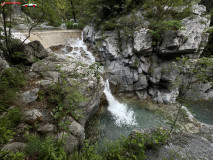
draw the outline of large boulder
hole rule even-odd
[[[25,118],[24,116],[24,121],[30,124],[35,124],[37,122],[41,122],[42,121],[44,116],[43,115],[38,109],[32,109],[34,110],[25,111],[24,114]]]
[[[15,153],[19,151],[19,152],[24,151],[24,150],[26,146],[26,144],[21,142],[13,142],[8,144],[7,144],[2,147],[2,150],[10,151]]]
[[[92,43],[95,41],[95,30],[93,25],[89,25],[85,27],[83,31],[83,34],[84,40],[89,42]]]
[[[79,142],[77,138],[77,137],[74,136],[70,134],[65,132],[62,132],[58,134],[57,137],[60,138],[65,138],[66,140],[64,146],[63,146],[66,152],[66,153],[70,154],[71,153],[79,148]]]
[[[38,97],[39,88],[34,88],[36,89],[33,89],[29,91],[25,92],[21,94],[22,101],[27,104],[28,103],[30,103],[36,101],[36,100]]]
[[[27,44],[23,45],[23,46],[21,50],[22,51],[25,58],[27,62],[27,63],[31,64],[35,62],[39,59],[42,59],[48,56],[48,52],[47,51],[39,41],[35,41],[31,42]]]
[[[56,130],[56,126],[50,123],[48,123],[43,125],[41,124],[37,130],[37,131],[45,134],[50,133],[54,133]]]
[[[85,138],[85,132],[83,131],[85,131],[82,125],[81,126],[78,122],[74,121],[71,123],[72,124],[68,126],[70,132],[75,135],[79,138],[80,142],[83,142]]]

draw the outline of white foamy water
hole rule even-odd
[[[13,31],[15,32],[12,31],[11,33],[12,37],[16,39],[21,39],[19,40],[24,41],[26,39],[26,35],[25,37],[21,32]],[[24,43],[26,44],[30,42],[31,41],[27,39]]]
[[[136,121],[135,116],[133,110],[129,109],[127,105],[125,104],[119,103],[112,94],[110,88],[108,79],[105,83],[105,87],[104,92],[106,96],[108,103],[109,103],[108,110],[112,115],[114,119],[117,126],[121,127],[123,125],[131,126],[136,125],[138,125]]]
[[[68,56],[78,61],[79,61],[83,62],[87,64],[91,64],[95,63],[95,58],[90,51],[87,50],[87,47],[83,40],[83,34],[82,32],[82,36],[81,40],[80,38],[73,38],[69,39],[67,45],[72,46],[70,47],[74,47],[73,48],[71,52],[65,51],[67,56]]]
[[[181,106],[183,110],[184,109],[186,112],[186,113],[191,121],[192,120],[193,120],[194,117],[191,113],[185,106]]]

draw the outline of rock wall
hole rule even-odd
[[[148,28],[141,28],[134,31],[133,37],[127,38],[119,38],[120,33],[117,31],[107,31],[103,33],[96,31],[92,25],[85,27],[84,32],[84,40],[88,42],[92,50],[94,50],[98,53],[97,60],[105,66],[105,77],[108,78],[114,92],[135,92],[142,99],[150,97],[156,102],[161,103],[174,103],[180,92],[180,85],[176,85],[177,80],[179,79],[183,80],[185,78],[175,66],[174,68],[173,62],[177,61],[175,57],[187,56],[194,60],[200,56],[208,39],[208,33],[205,32],[210,24],[210,17],[205,14],[206,10],[205,6],[196,4],[192,7],[193,15],[182,20],[182,24],[185,29],[176,31],[168,31],[163,34],[163,42],[156,47],[151,46],[153,41]]]
[[[64,147],[66,152],[70,153],[81,146],[85,139],[85,131],[84,127],[89,118],[95,114],[99,107],[100,100],[103,93],[104,87],[103,79],[100,77],[99,79],[91,72],[88,64],[78,65],[79,63],[83,63],[67,56],[64,52],[66,48],[78,50],[69,46],[63,45],[55,46],[51,49],[45,50],[40,42],[39,44],[37,40],[23,46],[23,51],[27,53],[26,57],[29,63],[32,64],[26,75],[29,83],[27,87],[19,94],[20,98],[20,102],[22,105],[21,109],[23,113],[23,120],[14,130],[16,134],[13,139],[2,147],[2,149],[13,151],[22,151],[26,145],[26,135],[36,134],[45,136],[49,136],[57,138],[67,135],[67,138]],[[86,100],[79,104],[78,109],[82,111],[82,117],[78,119],[73,118],[71,114],[67,115],[66,119],[69,123],[68,126],[68,130],[61,128],[54,118],[53,109],[55,108],[48,107],[47,102],[38,100],[39,94],[43,87],[62,81],[61,80],[65,73],[67,82],[70,82],[66,85],[72,86],[72,78],[73,70],[82,75],[84,74],[88,76],[80,77],[79,76],[78,80],[81,84],[78,89],[82,96],[86,97]],[[9,68],[8,63],[4,60],[0,58],[0,72],[5,69]],[[33,59],[37,56],[41,58],[35,62],[30,60]],[[41,56],[35,53],[39,53],[43,56]],[[90,73],[87,75],[88,71]]]

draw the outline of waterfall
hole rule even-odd
[[[81,38],[72,38],[68,40],[67,46],[72,46],[73,48],[71,52],[70,50],[70,52],[66,50],[65,52],[67,53],[66,55],[76,60],[81,61],[84,63],[88,64],[92,64],[95,63],[95,58],[90,51],[87,50],[87,47],[83,40],[83,31],[82,34]]]
[[[104,92],[106,96],[108,103],[109,103],[108,110],[112,115],[114,120],[115,120],[116,125],[120,127],[123,125],[132,126],[137,124],[133,110],[129,109],[127,105],[125,104],[119,103],[112,94],[110,88],[108,79],[105,83],[105,87]]]

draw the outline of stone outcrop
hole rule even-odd
[[[38,109],[34,109],[32,110],[26,111],[24,112],[25,118],[24,116],[24,121],[30,124],[36,124],[34,123],[41,122],[43,119],[43,115]]]
[[[101,31],[96,31],[92,25],[85,27],[84,32],[84,38],[92,50],[96,50],[99,54],[97,59],[101,64],[105,66],[105,77],[109,79],[112,91],[117,92],[134,92],[142,98],[151,97],[155,102],[162,103],[174,103],[180,92],[180,86],[178,82],[181,76],[184,80],[186,78],[182,72],[174,66],[174,62],[177,62],[176,57],[187,56],[193,59],[199,58],[208,40],[208,33],[204,32],[209,28],[210,22],[209,15],[205,15],[206,10],[205,6],[196,4],[192,7],[193,15],[182,20],[182,25],[185,30],[167,31],[162,35],[162,43],[154,47],[152,45],[153,41],[148,28],[139,28],[134,32],[133,37],[127,38],[118,37],[118,31],[109,31],[105,32],[101,35]],[[142,13],[140,16],[143,20]]]
[[[25,92],[21,94],[22,101],[27,104],[28,103],[30,103],[36,101],[36,100],[38,97],[39,88],[34,88],[36,89],[33,89],[29,91]]]
[[[95,114],[99,107],[100,99],[103,93],[104,87],[103,78],[98,79],[89,66],[90,64],[79,65],[79,62],[84,63],[80,60],[76,61],[76,60],[67,56],[68,52],[67,54],[64,50],[71,53],[72,49],[77,50],[77,49],[68,45],[60,45],[58,46],[50,47],[49,52],[49,56],[35,63],[33,63],[28,74],[28,79],[32,80],[38,79],[34,84],[39,87],[44,87],[54,83],[62,82],[61,76],[67,75],[66,80],[71,87],[73,82],[72,74],[86,75],[88,76],[83,76],[77,77],[78,82],[81,82],[81,84],[78,88],[82,96],[86,97],[86,100],[84,102],[80,103],[78,109],[82,111],[82,116],[77,120],[70,115],[69,115],[63,119],[63,123],[65,121],[69,123],[66,130],[55,123],[52,110],[51,108],[47,108],[47,106],[42,106],[36,103],[38,96],[39,88],[32,89],[21,94],[22,101],[27,104],[34,102],[31,104],[36,104],[36,109],[32,109],[24,112],[24,120],[27,124],[32,125],[36,125],[38,126],[36,130],[37,134],[48,135],[57,137],[61,137],[65,136],[67,138],[64,147],[67,153],[71,153],[73,150],[77,149],[81,146],[85,139],[85,124],[90,117]],[[81,48],[80,52],[82,52],[86,55],[87,53]],[[84,59],[89,58],[85,56]]]
[[[19,151],[20,153],[20,151],[24,151],[24,149],[26,145],[25,143],[19,142],[14,142],[7,144],[2,147],[2,150],[10,151],[15,153]]]
[[[31,64],[35,62],[39,59],[42,59],[48,56],[48,52],[47,51],[39,41],[33,41],[29,43],[24,45],[23,46],[21,49],[21,50],[23,53],[24,58],[25,56],[26,62],[27,63]]]
[[[5,60],[0,57],[0,73],[4,70],[10,67],[9,66],[9,65],[6,60]]]
[[[188,157],[193,157],[193,159],[202,159],[211,160],[213,155],[213,147],[212,149],[213,142],[212,144],[213,137],[211,133],[212,133],[212,129],[208,129],[208,130],[209,131],[198,134],[190,134],[182,133],[177,135],[173,135],[170,141],[165,145],[161,147],[156,151],[157,150],[147,150],[146,155],[148,159],[162,160],[163,159],[171,159],[171,157],[178,160],[181,159],[191,159]]]

